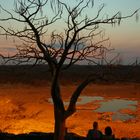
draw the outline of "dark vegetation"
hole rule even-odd
[[[53,133],[48,133],[36,132],[32,132],[28,134],[20,134],[16,135],[8,133],[0,133],[0,140],[26,140],[24,139],[29,140],[53,140]],[[85,138],[81,136],[79,136],[73,133],[69,133],[71,134],[67,134],[66,139],[67,140],[69,140],[71,138],[74,140],[84,140]]]
[[[71,84],[77,84],[85,79],[88,75],[93,74],[98,72],[107,73],[106,79],[105,81],[99,80],[97,79],[96,83],[107,83],[109,84],[111,82],[116,83],[120,82],[127,83],[132,82],[136,83],[140,83],[140,66],[103,66],[101,67],[97,66],[79,65],[75,65],[70,68],[61,72],[60,76],[60,80],[62,85]],[[43,86],[50,85],[51,81],[51,74],[47,65],[38,65],[34,66],[28,65],[4,65],[5,66],[0,66],[0,84],[25,84],[34,85],[39,84]]]
[[[0,133],[0,140],[53,140],[53,135],[55,134],[51,133],[48,133],[36,132],[32,132],[28,134],[24,133],[26,134],[18,134],[18,135],[7,133]],[[86,140],[86,137],[80,136],[74,133],[69,133],[65,136],[65,140]],[[117,138],[114,140],[140,140],[140,138],[123,138],[119,139]]]

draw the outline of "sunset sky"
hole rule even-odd
[[[115,48],[115,53],[120,53],[121,56],[125,64],[129,64],[133,62],[134,62],[135,59],[138,58],[140,64],[140,20],[138,21],[137,22],[135,17],[136,16],[134,16],[122,22],[120,26],[114,26],[116,27],[108,26],[104,26],[104,27],[106,31],[106,36],[110,38],[111,44],[112,47]],[[107,15],[112,15],[118,12],[119,11],[121,11],[123,16],[129,15],[137,9],[140,8],[140,0],[100,0],[95,0],[95,7],[93,8],[99,9],[97,8],[101,5],[99,4],[105,3],[105,7],[103,11],[103,12],[109,14]],[[7,48],[9,48],[8,51],[13,51],[11,48],[12,45],[11,44],[10,40],[7,40],[0,38],[0,53],[2,52],[4,53]],[[13,8],[13,1],[15,0],[0,0],[0,4],[6,8],[8,10]],[[90,10],[88,14],[90,16],[92,16],[93,12],[93,11]],[[2,12],[1,11],[0,14],[0,18],[2,14]],[[72,0],[70,1],[74,1],[76,0]],[[139,11],[139,15],[140,17],[140,13]],[[58,25],[58,27],[60,26],[62,25]],[[2,24],[1,21],[0,24]],[[8,22],[7,25],[9,24]]]

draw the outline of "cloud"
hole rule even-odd
[[[0,54],[4,55],[5,56],[12,55],[16,53],[16,48],[10,47],[0,47]]]
[[[10,47],[0,47],[0,51],[16,51],[16,48]]]

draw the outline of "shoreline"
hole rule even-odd
[[[38,132],[42,131],[43,132],[53,132],[54,119],[53,118],[53,107],[47,100],[50,96],[49,91],[50,93],[50,86],[33,86],[21,84],[15,85],[7,84],[5,85],[0,85],[0,107],[6,111],[1,111],[0,128],[2,131],[7,132],[18,134],[19,133],[27,133],[35,131]],[[68,127],[68,132],[73,132],[79,134],[77,135],[86,136],[88,130],[92,128],[92,122],[97,120],[99,124],[99,128],[103,133],[105,127],[109,125],[113,130],[113,132],[117,138],[127,137],[132,138],[136,137],[140,138],[140,101],[138,103],[138,108],[134,115],[138,116],[134,119],[129,121],[112,121],[110,118],[111,112],[101,113],[96,113],[91,110],[82,110],[78,106],[76,113],[69,118],[66,123],[66,127]],[[90,96],[102,96],[108,99],[118,98],[124,99],[139,100],[140,98],[140,84],[132,83],[126,84],[120,84],[91,84],[85,89],[81,95]],[[76,87],[76,85],[62,85],[61,89],[63,93],[63,99],[67,99],[70,98],[70,94]],[[93,103],[88,103],[83,106],[87,106],[92,109],[98,107],[98,101]],[[126,111],[128,110],[123,110]]]

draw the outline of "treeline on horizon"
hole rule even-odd
[[[122,82],[126,82],[124,83],[131,82],[140,83],[140,66],[112,66],[114,65],[107,66],[87,65],[75,65],[66,70],[63,70],[60,75],[60,82],[65,85],[68,84],[74,84],[78,83],[83,80],[90,75],[95,75],[101,73],[104,75],[105,75],[106,80],[101,80],[103,79],[98,80],[98,78],[96,82],[93,83],[110,83],[115,82],[113,83]],[[30,65],[0,65],[0,84],[7,84],[5,83],[14,84],[20,83],[23,84],[29,84],[34,85],[38,84],[43,85],[41,86],[48,84],[48,86],[51,82],[51,74],[49,69],[47,65],[34,65],[36,66]]]

